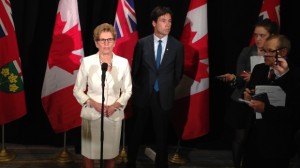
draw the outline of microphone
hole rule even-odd
[[[101,70],[105,72],[107,71],[108,65],[107,63],[102,63],[101,66]]]
[[[104,87],[105,82],[104,84],[105,79],[105,75],[108,67],[108,64],[107,63],[103,63],[101,64],[102,76],[102,84]]]

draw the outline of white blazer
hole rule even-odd
[[[106,74],[104,90],[104,105],[108,106],[118,102],[122,105],[121,111],[114,115],[113,114],[114,118],[123,119],[124,117],[124,113],[123,111],[126,106],[128,101],[131,96],[132,92],[132,86],[130,66],[128,60],[122,57],[113,54],[112,63],[112,68],[110,72],[106,70]],[[101,79],[102,73],[100,61],[98,53],[82,58],[80,67],[77,76],[76,82],[73,89],[73,93],[78,102],[82,105],[90,98],[99,103],[102,103],[102,84]]]

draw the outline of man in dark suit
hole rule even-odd
[[[250,80],[246,87],[243,98],[250,101],[249,106],[253,111],[253,121],[248,139],[242,168],[258,168],[262,167],[283,168],[289,168],[289,161],[292,154],[292,146],[297,122],[299,122],[299,110],[296,110],[300,101],[299,98],[299,86],[300,88],[299,70],[288,62],[287,55],[291,47],[290,42],[285,35],[275,35],[268,38],[264,46],[264,51],[265,63],[259,64],[254,67]],[[284,106],[274,106],[266,100],[258,99],[253,96],[251,98],[251,90],[255,92],[255,88],[259,85],[269,85],[280,86],[286,95]],[[255,111],[262,116],[259,117],[254,117]]]
[[[133,95],[134,121],[131,138],[128,147],[128,167],[135,168],[137,164],[135,164],[140,142],[147,124],[151,121],[154,130],[156,147],[154,150],[156,151],[155,164],[155,168],[167,168],[168,166],[167,135],[171,111],[174,102],[175,88],[181,79],[183,74],[184,60],[184,52],[183,45],[173,37],[169,35],[172,22],[172,11],[167,7],[157,6],[159,7],[154,8],[151,14],[152,24],[154,28],[154,34],[150,35],[139,40],[135,47],[132,65]]]

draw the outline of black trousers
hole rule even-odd
[[[273,132],[271,135],[268,133],[275,130],[271,130],[263,119],[258,119],[252,124],[254,124],[251,128],[249,135],[247,139],[247,143],[243,161],[242,164],[242,168],[288,168],[289,166],[290,156],[283,151],[288,151],[288,146],[286,142],[280,140],[280,143],[275,143],[281,136],[271,138],[274,134]],[[279,144],[281,148],[278,148],[277,144]],[[271,141],[272,138],[275,141]],[[277,153],[280,152],[281,154]]]
[[[148,105],[143,108],[137,108],[133,103],[134,111],[134,122],[131,134],[128,145],[128,164],[127,164],[129,168],[136,168],[136,161],[139,148],[147,124],[152,124],[155,136],[155,149],[156,154],[155,161],[155,168],[168,168],[168,148],[167,143],[169,119],[168,111],[163,110],[159,102],[159,92],[154,92],[154,90]],[[151,122],[148,121],[153,121]]]

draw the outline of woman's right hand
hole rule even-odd
[[[218,80],[219,79],[224,82],[231,82],[235,80],[236,78],[237,77],[233,74],[228,73],[218,76]]]
[[[244,80],[247,82],[249,82],[251,76],[251,72],[243,71],[242,72],[240,75],[243,79]]]
[[[92,107],[96,109],[96,112],[97,110],[100,114],[101,113],[102,107],[102,103],[99,103],[91,99],[90,98],[89,103],[90,107]],[[105,113],[106,109],[104,106],[104,111]]]

